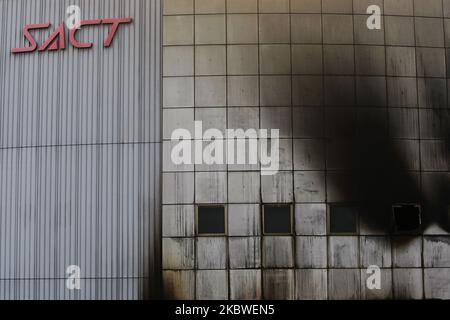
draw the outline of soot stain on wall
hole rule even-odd
[[[393,228],[392,203],[416,203],[422,205],[422,230],[433,223],[450,232],[450,222],[448,209],[450,194],[448,173],[433,182],[432,192],[425,192],[421,175],[421,166],[416,170],[411,170],[410,165],[412,155],[407,153],[406,139],[392,139],[389,135],[389,107],[385,98],[373,91],[366,96],[357,96],[353,91],[349,97],[342,89],[341,77],[333,77],[323,76],[322,89],[323,94],[322,103],[323,114],[322,123],[316,123],[317,126],[325,126],[322,139],[316,141],[324,144],[326,152],[327,189],[333,188],[348,196],[348,202],[357,203],[361,210],[360,218],[365,220],[365,224],[375,231],[391,232]],[[426,109],[439,119],[439,124],[426,124],[430,127],[429,136],[443,139],[445,146],[443,152],[431,155],[448,165],[449,161],[449,115],[441,109]],[[432,82],[425,87],[427,99],[433,99],[434,90]],[[304,125],[304,120],[297,116],[293,120],[293,127]],[[292,96],[301,94],[305,89],[293,85]],[[374,101],[375,106],[370,107],[361,106],[360,101]],[[358,80],[358,76],[345,76],[348,81],[350,78],[353,86]],[[344,180],[329,178],[341,174]]]

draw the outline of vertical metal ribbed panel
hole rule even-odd
[[[160,246],[160,0],[0,0],[0,159],[0,299],[136,299],[153,297],[159,288]],[[64,18],[67,6],[74,4],[81,6],[82,19],[133,17],[133,23],[121,26],[110,49],[102,47],[111,26],[88,27],[77,32],[79,40],[94,42],[94,47],[87,50],[74,49],[69,43],[66,30],[67,49],[63,51],[11,55],[11,48],[26,46],[22,31],[24,24],[51,22],[50,29],[32,33],[41,45]],[[77,264],[81,267],[82,289],[71,291],[66,288],[66,267]]]

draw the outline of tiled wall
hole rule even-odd
[[[164,0],[163,122],[164,156],[163,167],[163,274],[166,298],[295,299],[441,298],[450,298],[450,239],[440,219],[429,218],[423,236],[388,236],[384,218],[391,202],[442,202],[449,193],[447,70],[446,44],[450,46],[450,0]],[[174,166],[170,159],[172,131],[177,128],[193,129],[193,119],[203,121],[203,127],[226,128],[280,128],[280,172],[274,176],[261,176],[257,166],[237,167],[196,165]],[[291,203],[295,209],[295,236],[274,237],[261,236],[261,203]],[[361,209],[359,234],[355,236],[327,236],[327,203],[361,203],[372,209]],[[195,237],[195,205],[205,203],[227,204],[228,233],[226,237]],[[366,267],[374,264],[382,267],[382,290],[369,291],[366,287]],[[366,10],[370,4],[380,5],[383,13],[381,30],[368,30]]]

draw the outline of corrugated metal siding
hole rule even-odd
[[[0,0],[0,137],[0,299],[135,299],[153,297],[159,287],[160,251],[160,0],[135,0]],[[111,48],[102,47],[109,30],[109,26],[88,28],[79,32],[78,39],[94,42],[94,48],[87,50],[76,50],[68,44],[65,51],[11,55],[11,48],[25,46],[22,30],[25,24],[52,22],[51,30],[35,33],[41,44],[64,18],[66,7],[73,4],[81,6],[83,19],[133,17],[133,24],[121,26]],[[81,266],[82,286],[81,291],[68,291],[65,286],[67,266],[73,264]]]

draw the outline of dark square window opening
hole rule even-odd
[[[221,205],[201,205],[197,207],[197,235],[226,235],[226,225],[225,206]]]
[[[343,235],[353,235],[358,233],[359,209],[358,207],[349,205],[331,204],[329,207],[329,214],[328,218],[329,232],[330,234]]]
[[[394,231],[398,233],[420,232],[421,228],[421,206],[417,204],[397,204],[392,206],[393,215],[394,223]]]
[[[292,205],[263,205],[263,235],[288,235],[292,234]]]

